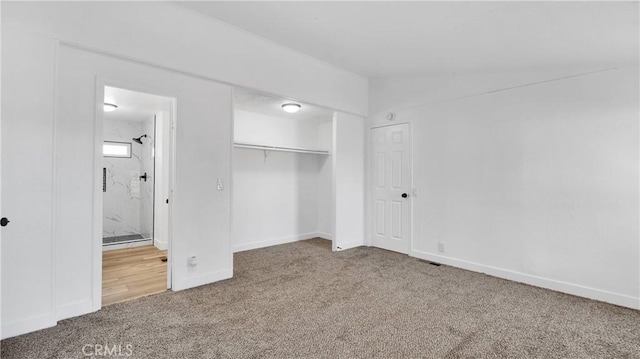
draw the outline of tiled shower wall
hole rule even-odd
[[[106,192],[103,192],[103,237],[110,237],[137,234],[141,234],[146,238],[151,238],[153,213],[148,211],[153,208],[153,159],[151,153],[153,133],[153,117],[149,120],[144,122],[130,121],[104,121],[104,141],[111,141],[132,143],[132,158],[124,158],[103,157],[103,163],[107,173],[106,180]],[[132,138],[141,136],[146,133],[148,137],[142,139],[143,145],[133,142]],[[146,171],[148,176],[147,183],[138,177]],[[149,121],[151,125],[151,131],[147,132]],[[152,171],[146,170],[150,167]]]

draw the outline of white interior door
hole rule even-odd
[[[403,253],[408,253],[410,248],[411,234],[410,228],[411,214],[410,198],[411,190],[411,149],[409,124],[401,124],[372,129],[372,147],[373,151],[372,162],[373,175],[372,182],[373,191],[372,206],[372,246]]]
[[[1,134],[2,216],[11,222],[0,228],[2,233],[1,252],[1,284],[2,339],[49,326],[55,325],[53,310],[53,281],[52,198],[53,124],[54,95],[53,86],[54,74],[52,64],[55,58],[55,49],[52,44],[29,35],[14,33],[2,38],[2,130]]]

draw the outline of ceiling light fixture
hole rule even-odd
[[[284,111],[290,113],[294,113],[298,112],[301,108],[301,105],[296,103],[286,103],[281,106]]]
[[[104,112],[110,112],[115,111],[118,107],[117,105],[109,103],[104,103],[104,107],[103,108]]]

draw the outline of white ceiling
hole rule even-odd
[[[247,111],[277,117],[304,120],[330,121],[333,117],[333,111],[325,108],[321,107],[270,95],[264,94],[241,88],[235,87],[233,93],[234,108]],[[281,109],[282,104],[291,102],[296,103],[301,105],[301,109],[295,113],[288,113]]]
[[[236,87],[233,92],[234,108],[277,117],[304,120],[331,121],[333,114],[333,110],[288,99]],[[106,86],[105,91],[105,103],[117,104],[118,108],[114,111],[104,113],[104,119],[110,121],[129,121],[142,122],[161,111],[170,111],[172,102],[170,98],[118,88]],[[299,112],[291,114],[282,110],[281,105],[290,102],[298,103],[302,106]]]
[[[170,111],[172,100],[168,98],[160,96],[138,92],[112,87],[105,87],[105,103],[112,103],[119,107],[114,111],[104,113],[104,119],[111,121],[144,121],[161,111]]]
[[[409,2],[369,1],[337,2],[211,1],[197,2],[179,2],[182,5],[272,41],[345,69],[370,77],[409,75],[449,72],[524,69],[561,66],[615,66],[623,64],[637,64],[639,56],[638,43],[639,19],[638,2]]]

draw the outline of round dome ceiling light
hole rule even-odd
[[[104,103],[104,107],[103,108],[104,112],[110,112],[115,111],[118,107],[117,105],[109,103]]]
[[[284,111],[290,113],[294,113],[298,112],[301,108],[301,105],[296,103],[286,103],[281,106]]]

